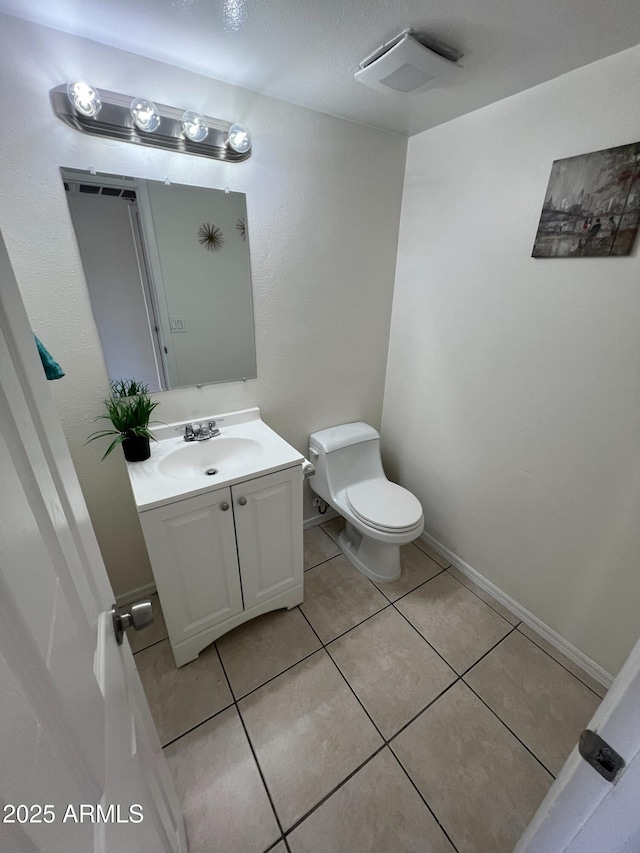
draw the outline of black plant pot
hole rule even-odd
[[[122,443],[123,452],[126,460],[130,462],[134,462],[143,461],[149,458],[151,454],[150,445],[150,439],[145,436],[132,436],[124,439]]]

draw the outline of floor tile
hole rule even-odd
[[[499,602],[488,593],[485,590],[455,567],[451,566],[448,571],[455,578],[473,592],[490,606],[512,625],[515,626],[519,624],[521,620],[506,607]]]
[[[326,522],[321,525],[323,530],[336,542],[338,541],[339,534],[343,531],[346,525],[345,519],[341,516],[338,517]]]
[[[340,548],[320,526],[314,526],[304,531],[304,569],[307,570],[341,553]]]
[[[215,850],[227,853],[262,853],[279,838],[280,832],[263,783],[236,708],[231,707],[166,748],[165,753],[172,771],[185,822],[190,853],[210,853]]]
[[[130,631],[127,635],[131,649],[134,654],[155,643],[167,638],[168,634],[160,602],[157,594],[154,594],[143,600],[151,601],[154,618],[153,623],[147,627],[139,631]]]
[[[239,707],[284,830],[289,828],[379,748],[384,743],[326,652],[321,650],[240,701]]]
[[[414,544],[414,543],[410,543],[400,547],[402,573],[399,580],[389,583],[375,583],[382,593],[391,601],[395,601],[442,571],[441,567],[425,554]]]
[[[294,830],[287,838],[292,853],[418,853],[453,853],[453,848],[389,750],[385,749],[377,755]]]
[[[160,738],[163,745],[186,732],[230,704],[233,700],[214,645],[202,651],[198,659],[180,668],[176,668],[169,641],[165,640],[136,654],[135,661]]]
[[[439,565],[443,568],[448,568],[451,564],[449,560],[438,552],[423,539],[419,538],[415,540],[415,544],[426,554]]]
[[[290,610],[279,610],[254,618],[218,639],[217,644],[224,667],[235,696],[239,698],[285,670],[322,646],[298,607]]]
[[[426,800],[446,832],[461,853],[510,853],[551,785],[552,778],[497,718],[462,682],[458,682],[391,742],[392,748]]]
[[[390,608],[377,614],[330,644],[327,649],[385,738],[389,738],[457,679],[456,675],[396,610]]]
[[[572,673],[592,690],[602,699],[607,694],[607,688],[586,672],[578,665],[552,645],[532,628],[524,623],[520,623],[518,630],[520,631],[559,663]]]
[[[523,635],[515,631],[465,676],[465,680],[554,775],[558,773],[599,704],[601,699]]]
[[[341,555],[308,571],[305,576],[305,598],[300,607],[323,642],[328,642],[386,606],[389,602],[364,575],[354,568],[346,557]]]
[[[462,673],[475,662],[511,630],[512,626],[464,586],[447,573],[443,572],[396,603],[397,607],[457,672]]]

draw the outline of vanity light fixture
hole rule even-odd
[[[182,121],[182,126],[184,134],[193,142],[201,142],[205,140],[208,134],[208,128],[206,120],[204,116],[194,111],[188,110],[183,114]]]
[[[101,100],[96,90],[84,81],[68,82],[67,89],[67,95],[69,100],[75,109],[82,115],[93,119],[99,113],[102,106]]]
[[[228,138],[228,143],[231,148],[238,153],[242,154],[248,151],[251,146],[251,136],[247,127],[239,123],[233,123],[229,129]]]
[[[161,121],[161,117],[155,104],[151,101],[139,98],[134,98],[131,103],[131,115],[136,126],[141,130],[147,133],[155,132],[158,128]]]
[[[140,98],[95,88],[84,82],[79,81],[55,87],[50,93],[53,109],[57,116],[68,125],[81,132],[126,142],[202,156],[228,162],[238,162],[248,159],[252,154],[251,135],[244,125],[206,116],[192,110],[186,111]]]

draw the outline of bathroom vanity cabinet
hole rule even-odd
[[[293,607],[303,601],[303,534],[302,501],[303,471],[311,467],[302,455],[262,421],[257,408],[199,418],[197,422],[221,424],[214,437],[194,442],[192,424],[168,424],[153,430],[156,438],[149,460],[126,465],[176,663],[179,667],[197,658],[200,652],[218,637],[246,621],[271,610]]]
[[[177,667],[197,658],[200,651],[221,635],[251,618],[274,609],[294,606],[302,601],[303,575],[302,468],[300,464],[292,467],[140,513],[140,519]]]

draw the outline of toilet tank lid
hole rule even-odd
[[[310,446],[323,452],[328,453],[357,443],[379,439],[380,435],[374,428],[362,422],[356,422],[336,426],[313,433],[310,437]]]

